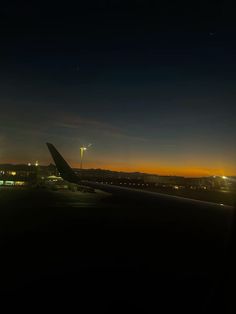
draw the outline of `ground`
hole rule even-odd
[[[40,307],[49,299],[53,308],[76,306],[82,312],[100,310],[109,313],[132,312],[151,313],[153,308],[157,311],[165,307],[165,313],[174,308],[182,312],[201,313],[212,303],[222,305],[217,296],[224,282],[224,276],[233,210],[228,207],[204,209],[198,206],[180,205],[171,200],[168,204],[162,200],[154,203],[140,198],[124,198],[100,192],[94,194],[65,191],[51,191],[43,189],[6,188],[0,190],[1,272],[1,297],[20,296],[21,300],[36,299]]]

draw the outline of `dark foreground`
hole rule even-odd
[[[103,193],[93,194],[84,194],[69,192],[51,192],[46,190],[0,189],[1,273],[1,293],[2,303],[11,298],[8,307],[22,307],[31,311],[50,309],[54,311],[61,309],[69,313],[73,307],[77,312],[130,313],[231,313],[231,292],[228,268],[230,264],[228,249],[233,212],[231,208],[222,206],[219,210],[214,208],[204,211],[196,206],[178,205],[173,201],[167,202],[163,200],[155,204],[146,199],[113,197]]]

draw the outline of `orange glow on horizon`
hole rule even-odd
[[[236,166],[226,165],[221,164],[219,168],[215,163],[212,167],[198,165],[194,163],[189,165],[171,166],[173,165],[165,165],[164,166],[162,162],[158,168],[157,163],[151,162],[144,163],[134,162],[114,162],[112,163],[103,161],[99,161],[93,162],[85,159],[84,168],[87,169],[91,168],[98,169],[126,172],[138,172],[151,174],[173,176],[197,177],[206,176],[236,176]],[[6,163],[13,164],[27,164],[26,160],[8,160],[7,162],[1,161],[2,164]],[[74,159],[66,158],[69,164],[74,168],[80,168],[80,162],[74,162]],[[44,159],[42,158],[40,162],[41,165],[47,165],[54,162],[50,159]]]
[[[134,165],[114,164],[105,163],[100,166],[98,163],[92,163],[88,162],[85,166],[85,169],[92,168],[96,169],[100,168],[100,169],[116,171],[127,172],[138,172],[152,174],[160,175],[175,176],[195,177],[210,176],[215,176],[213,175],[220,176],[234,176],[236,173],[236,168],[225,167],[224,169],[201,167],[196,167],[192,166],[186,167],[161,167],[163,166],[158,167],[154,167],[145,165],[139,166]],[[79,164],[75,163],[72,167],[79,168]]]

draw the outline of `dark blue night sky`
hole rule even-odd
[[[39,160],[41,164],[51,162],[44,142],[51,141],[63,152],[74,167],[79,165],[79,146],[93,143],[85,158],[85,167],[89,167],[183,175],[236,174],[235,118],[236,114],[236,60],[236,30],[231,2],[224,1],[204,2],[175,2],[155,3],[147,1],[89,1],[77,5],[67,2],[64,6],[50,4],[46,2],[18,4],[10,1],[1,7],[0,94],[1,121],[0,126],[0,162],[25,162]]]

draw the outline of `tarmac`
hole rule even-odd
[[[63,309],[68,311],[72,306],[83,313],[100,310],[104,313],[152,313],[156,312],[167,313],[177,311],[184,313],[201,313],[222,310],[225,304],[224,293],[224,276],[228,261],[228,248],[230,239],[233,213],[233,207],[209,207],[206,211],[197,206],[191,206],[187,203],[177,205],[173,200],[168,203],[161,199],[159,203],[140,198],[113,196],[105,192],[87,193],[64,191],[51,191],[46,189],[16,188],[0,188],[0,197],[1,294],[2,298],[12,297],[21,299],[20,304],[29,305],[29,300],[34,300],[39,308],[44,308],[49,301],[49,308],[54,310]]]

